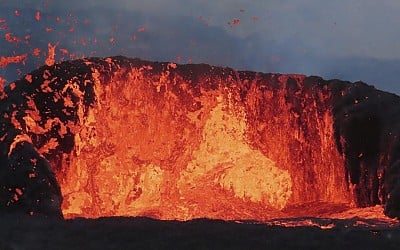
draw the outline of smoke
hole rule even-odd
[[[213,1],[193,0],[183,3],[177,0],[165,1],[161,0],[141,1],[121,0],[117,1],[95,0],[80,1],[76,0],[65,1],[47,0],[36,1],[30,0],[3,0],[0,12],[0,19],[6,20],[0,26],[0,56],[11,56],[26,53],[30,55],[24,65],[10,65],[0,70],[0,76],[11,81],[44,64],[48,43],[58,43],[56,57],[58,61],[90,56],[103,56],[122,55],[160,61],[174,61],[180,63],[206,63],[243,69],[267,72],[296,73],[348,80],[362,80],[384,90],[400,93],[400,88],[396,83],[396,72],[400,63],[400,46],[396,39],[400,36],[400,31],[393,28],[400,26],[400,20],[396,17],[400,9],[400,2],[393,0],[376,2],[372,0],[347,2],[343,0],[327,2],[301,0],[297,1],[231,0]],[[3,39],[9,32],[22,40],[18,44],[9,42]],[[42,52],[37,56],[33,55],[37,47]],[[37,12],[41,14],[40,20],[34,20]],[[25,36],[30,36],[29,41],[25,41]]]

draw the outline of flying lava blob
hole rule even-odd
[[[49,53],[48,64],[4,88],[0,96],[1,125],[0,132],[0,212],[22,211],[26,213],[71,218],[78,216],[93,218],[104,216],[147,216],[155,218],[185,220],[204,217],[231,220],[263,220],[291,215],[320,215],[332,213],[336,207],[359,207],[384,205],[386,214],[396,218],[400,211],[398,172],[399,123],[394,120],[399,111],[400,97],[376,90],[367,84],[324,80],[318,77],[257,73],[203,65],[182,65],[144,61],[122,57],[82,59],[55,64],[53,55]],[[53,52],[57,45],[49,45],[49,50]],[[323,209],[315,209],[321,204],[325,204]]]

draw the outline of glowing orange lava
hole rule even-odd
[[[67,124],[75,133],[75,148],[73,153],[62,157],[63,171],[56,174],[62,189],[64,200],[62,207],[65,218],[80,216],[89,217],[112,216],[149,216],[154,218],[185,220],[202,217],[232,220],[254,219],[263,221],[272,218],[301,215],[305,204],[320,207],[330,203],[331,212],[352,208],[352,195],[345,182],[342,156],[335,149],[332,128],[333,124],[331,114],[327,111],[321,114],[318,109],[319,102],[324,103],[330,95],[322,93],[316,97],[307,97],[303,101],[308,102],[315,98],[303,118],[292,111],[290,104],[285,101],[286,87],[274,92],[262,90],[255,83],[237,82],[231,78],[233,86],[226,88],[226,82],[214,82],[216,89],[207,89],[209,79],[203,76],[198,87],[192,88],[189,81],[170,72],[180,69],[176,64],[169,63],[163,71],[157,72],[150,66],[117,70],[111,80],[105,83],[100,72],[94,71],[96,105],[88,110],[78,109],[80,125]],[[83,94],[74,81],[69,81],[63,90],[73,90],[75,97],[83,101]],[[242,88],[248,89],[246,102],[242,102],[238,91]],[[45,152],[57,146],[57,141],[53,141],[43,148],[39,152]],[[300,82],[303,76],[281,76],[280,81],[287,82],[286,77],[298,78]],[[321,210],[315,209],[314,215],[328,215]],[[113,59],[105,59],[109,67],[113,67]],[[302,124],[300,119],[308,119],[310,123]],[[67,106],[73,101],[64,100]]]
[[[36,21],[40,21],[41,17],[41,12],[39,11],[37,11],[35,15],[35,17]]]
[[[48,43],[48,56],[46,60],[45,59],[45,64],[48,66],[50,66],[54,65],[55,61],[55,50],[58,45],[58,43],[54,45],[53,45],[50,43]]]
[[[4,37],[5,37],[5,39],[7,42],[12,43],[18,44],[21,40],[21,39],[15,36],[13,36],[13,34],[9,32],[10,33],[6,33]]]
[[[8,81],[0,76],[0,92],[4,91],[3,90],[3,88],[4,84]]]
[[[10,64],[15,63],[23,63],[26,59],[28,55],[27,54],[23,54],[21,55],[5,57],[0,57],[0,68],[3,68]]]

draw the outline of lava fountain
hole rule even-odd
[[[396,217],[400,211],[399,194],[397,181],[399,130],[393,115],[399,113],[399,98],[362,83],[351,83],[297,75],[265,74],[203,65],[182,65],[144,61],[122,57],[84,59],[44,66],[3,89],[1,94],[0,167],[0,211],[20,211],[73,218],[77,216],[93,218],[104,216],[148,216],[153,218],[186,220],[203,217],[230,220],[266,220],[272,218],[301,215],[324,216],[353,207],[384,205],[386,214]],[[391,111],[383,115],[382,108]]]

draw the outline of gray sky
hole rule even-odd
[[[30,54],[25,65],[10,65],[0,70],[0,75],[10,81],[17,77],[16,69],[26,73],[43,63],[46,56],[47,44],[59,42],[56,59],[61,60],[63,56],[59,49],[67,49],[69,53],[64,59],[69,58],[71,53],[80,56],[108,56],[121,54],[127,56],[153,60],[201,63],[207,63],[243,69],[267,72],[298,73],[309,75],[319,75],[327,79],[334,78],[353,81],[362,80],[381,89],[400,94],[400,86],[397,77],[400,66],[400,0],[334,0],[330,1],[314,0],[220,0],[216,1],[202,0],[145,0],[71,0],[67,1],[55,0],[1,0],[0,19],[6,20],[1,25],[8,24],[7,29],[0,29],[0,37],[4,38],[8,32],[23,39],[17,44],[0,40],[0,56],[9,56],[25,53]],[[38,58],[32,55],[34,48],[40,48],[42,52]],[[35,20],[35,15],[38,10],[41,14],[41,20]],[[30,35],[29,43],[25,43],[23,37]]]

